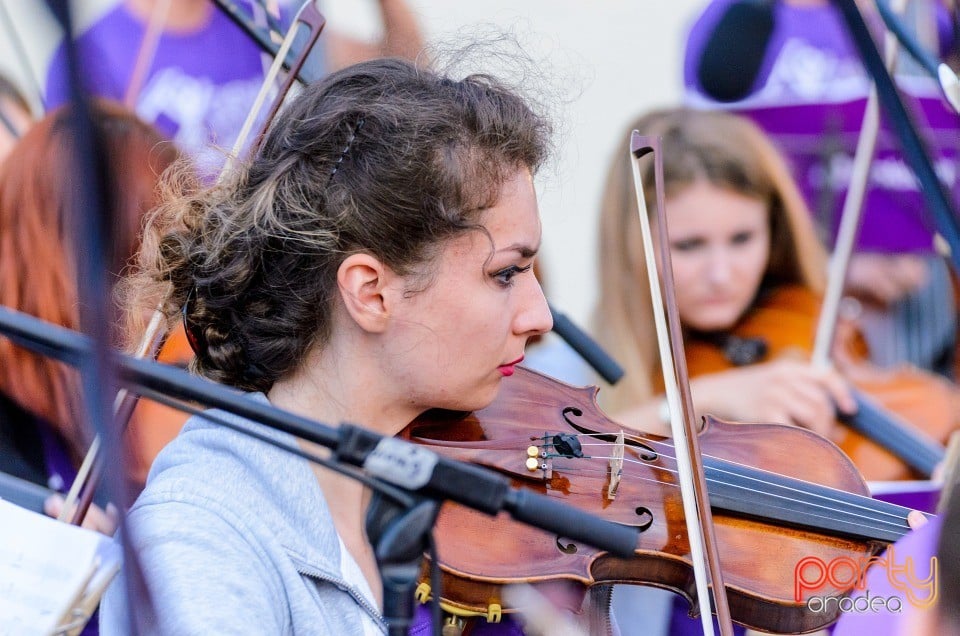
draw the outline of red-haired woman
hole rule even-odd
[[[0,168],[0,304],[70,329],[79,329],[77,269],[73,241],[76,231],[69,201],[78,172],[72,161],[69,111],[62,109],[52,112],[25,134]],[[13,345],[9,340],[0,339],[0,471],[60,490],[69,487],[90,441],[90,433],[83,425],[78,372],[64,364]],[[92,108],[94,122],[101,135],[110,168],[110,186],[114,199],[114,242],[110,271],[116,277],[138,247],[143,216],[155,203],[158,175],[178,157],[176,149],[153,129],[119,106],[100,100]],[[109,529],[109,520],[94,514],[90,524],[100,529]]]

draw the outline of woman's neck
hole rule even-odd
[[[327,347],[324,352],[310,356],[300,369],[275,383],[268,393],[269,400],[278,407],[334,427],[344,422],[362,426],[382,435],[393,436],[405,428],[420,412],[413,404],[394,391],[394,383],[382,376],[375,358],[356,350],[340,355],[334,347]]]
[[[268,398],[275,406],[331,426],[346,422],[364,427],[382,435],[393,436],[405,428],[422,410],[404,393],[402,380],[388,375],[383,369],[382,352],[375,338],[354,334],[343,335],[340,329],[339,336],[324,344],[324,349],[311,352],[297,370],[275,383],[268,393]],[[378,605],[383,597],[374,555],[363,530],[371,492],[357,481],[319,466],[314,466],[314,473],[322,491],[332,520],[341,539],[368,581]],[[309,442],[300,442],[305,449],[327,457],[329,452]]]

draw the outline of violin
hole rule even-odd
[[[510,583],[570,580],[586,586],[623,583],[644,584],[669,589],[693,602],[695,589],[672,440],[630,433],[604,415],[596,403],[597,387],[577,388],[520,367],[489,407],[471,413],[429,411],[410,424],[400,436],[448,457],[480,464],[509,476],[515,483],[610,520],[636,527],[641,531],[634,558],[626,559],[512,521],[504,515],[492,518],[457,505],[444,505],[435,532],[442,576],[442,605],[451,613],[495,617],[502,609],[501,587]],[[822,628],[838,617],[837,603],[822,613],[808,610],[805,598],[795,599],[796,570],[804,559],[819,559],[822,564],[841,557],[861,564],[908,531],[906,508],[868,498],[866,484],[851,461],[825,438],[799,427],[770,424],[732,424],[708,417],[699,437],[724,580],[733,619],[751,628],[772,631],[803,632]],[[828,582],[816,594],[832,597],[850,592]]]
[[[906,365],[888,370],[876,368],[866,362],[867,355],[865,343],[848,324],[845,333],[838,338],[837,352],[845,376],[853,385],[859,408],[858,414],[841,421],[847,426],[838,427],[837,443],[868,480],[890,480],[929,477],[933,468],[943,457],[943,448],[937,442],[944,443],[959,424],[960,396],[950,382]],[[738,366],[765,362],[797,352],[807,355],[813,350],[815,329],[820,300],[804,286],[783,286],[762,295],[755,305],[732,331],[719,337],[693,335],[685,339],[687,365],[691,377],[725,370]],[[878,431],[895,436],[888,445],[896,447],[895,453],[871,437]]]
[[[124,440],[128,458],[129,477],[137,484],[145,483],[148,471],[153,460],[163,447],[177,435],[190,414],[151,400],[139,399],[128,422]],[[158,362],[185,368],[194,357],[194,353],[189,344],[182,324],[178,324],[163,343],[156,358]]]

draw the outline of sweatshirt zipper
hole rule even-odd
[[[324,582],[329,583],[348,593],[363,609],[375,619],[378,625],[385,634],[387,630],[386,622],[382,615],[376,607],[371,604],[365,596],[361,594],[354,588],[341,580],[323,573],[318,570],[299,565],[295,565],[296,570],[302,575]]]

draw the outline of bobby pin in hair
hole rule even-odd
[[[357,121],[356,125],[351,132],[350,136],[347,143],[336,162],[331,172],[329,181],[331,181],[339,169],[344,159],[349,152],[358,132],[361,130],[365,120],[361,115]]]

